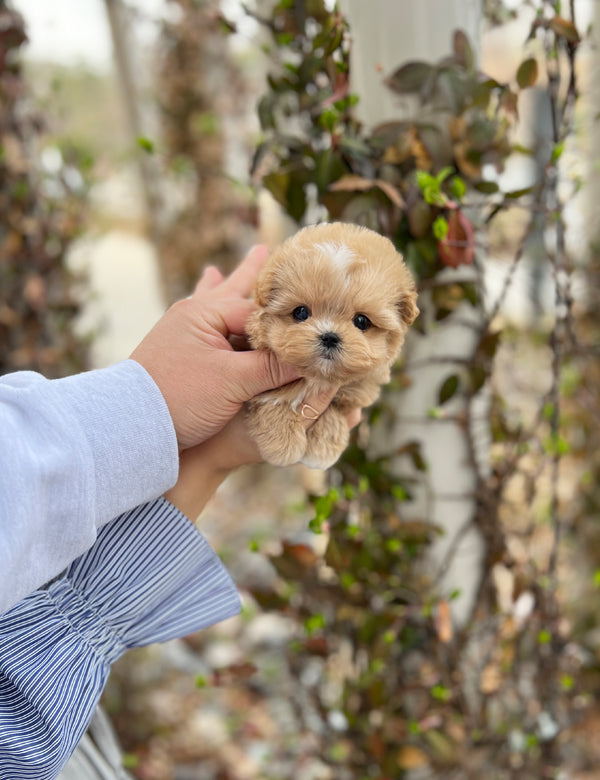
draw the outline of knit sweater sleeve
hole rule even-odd
[[[177,478],[178,464],[176,436],[167,406],[157,386],[144,369],[132,359],[108,368],[87,372],[63,379],[48,380],[32,372],[17,372],[0,378],[0,613],[55,576],[94,543],[99,528],[122,512],[157,497],[174,484]]]

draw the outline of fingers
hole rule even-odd
[[[297,371],[290,366],[280,362],[274,354],[265,350],[254,350],[256,351],[224,353],[231,364],[229,368],[235,372],[236,381],[238,385],[238,401],[243,402],[261,393],[289,383],[299,378]]]
[[[268,256],[269,252],[267,247],[263,245],[258,245],[253,248],[244,259],[232,273],[223,283],[222,288],[223,292],[228,295],[238,295],[244,298],[250,297],[258,275]]]
[[[194,292],[194,294],[200,293],[204,291],[208,291],[213,289],[223,282],[224,277],[220,270],[214,266],[206,266],[200,279],[197,283]]]
[[[249,299],[229,299],[220,302],[216,305],[215,310],[224,324],[227,334],[234,334],[238,336],[245,336],[245,326],[249,316],[256,309],[256,305]],[[216,325],[221,330],[217,322]]]
[[[327,408],[339,389],[336,385],[324,391],[314,395],[307,396],[304,401],[299,407],[298,412],[303,423],[306,429],[309,429],[320,416]]]
[[[351,429],[359,425],[362,419],[362,409],[356,408],[349,412],[346,416],[346,420],[350,429]]]

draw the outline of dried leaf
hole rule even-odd
[[[425,733],[426,738],[434,752],[437,760],[446,763],[451,764],[457,760],[457,747],[451,739],[441,732],[436,730],[430,730]]]
[[[448,219],[448,232],[446,237],[437,244],[441,263],[454,268],[464,264],[471,264],[475,258],[473,225],[460,209],[453,210]]]
[[[390,183],[380,179],[376,179],[375,184],[388,198],[396,206],[401,209],[404,208],[405,204],[404,200],[398,189]]]
[[[403,208],[405,204],[401,194],[397,188],[390,183],[380,179],[369,179],[356,175],[350,174],[342,177],[329,186],[329,190],[335,192],[366,192],[378,187],[388,198],[395,205],[399,208]]]
[[[502,680],[502,675],[499,665],[495,663],[490,663],[483,669],[480,680],[480,689],[482,693],[488,695],[496,692],[499,690]]]
[[[323,636],[309,636],[304,643],[304,648],[309,654],[323,657],[327,657],[329,654],[329,643],[327,638]]]
[[[10,307],[6,304],[0,302],[0,324],[10,328],[14,328],[19,324],[20,320],[20,316],[17,311]]]
[[[428,234],[435,217],[432,207],[423,200],[419,199],[407,210],[407,217],[409,229],[413,237],[418,239],[423,238]]]
[[[23,236],[14,230],[10,230],[6,236],[1,247],[0,256],[7,257],[11,257],[21,250],[23,243]]]
[[[468,70],[472,70],[475,62],[473,51],[467,36],[463,30],[458,29],[454,32],[453,41],[453,46],[456,57],[459,64]]]
[[[515,581],[514,574],[511,570],[502,564],[496,563],[492,569],[492,579],[496,592],[496,598],[499,609],[505,614],[509,614],[512,610],[513,606]]]
[[[293,544],[284,542],[281,554],[270,557],[272,563],[279,575],[288,580],[302,580],[307,576],[318,559],[318,557],[311,547],[301,544]]]
[[[283,551],[282,555],[292,558],[304,567],[311,567],[319,560],[319,556],[315,552],[310,546],[303,544],[296,544],[283,542]]]
[[[509,89],[505,89],[502,93],[500,101],[503,109],[509,114],[516,118],[518,115],[518,95]]]
[[[30,274],[25,281],[23,292],[23,297],[32,308],[37,311],[43,310],[46,306],[47,301],[46,284],[42,276],[38,274]]]
[[[442,643],[446,644],[452,641],[453,637],[453,627],[449,602],[444,600],[437,603],[435,614],[435,624],[438,637]]]
[[[572,21],[560,16],[556,16],[548,22],[548,27],[558,35],[566,39],[570,43],[577,44],[581,41],[580,36],[576,27]]]
[[[412,745],[404,745],[399,750],[397,756],[397,763],[399,768],[403,770],[415,770],[429,765],[429,757],[419,748]]]
[[[211,681],[214,686],[230,686],[243,681],[254,675],[259,670],[255,664],[248,662],[243,662],[215,669],[212,674]]]
[[[373,188],[373,180],[362,177],[358,175],[350,174],[340,178],[329,186],[329,190],[334,192],[341,191],[367,191]]]

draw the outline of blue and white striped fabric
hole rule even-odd
[[[163,498],[137,508],[103,527],[94,546],[70,566],[64,576],[44,590],[36,591],[0,617],[0,780],[49,780],[57,776],[84,733],[96,707],[112,663],[128,649],[184,636],[239,613],[240,604],[236,588],[217,555],[189,520]]]

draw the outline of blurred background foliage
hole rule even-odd
[[[352,91],[352,29],[341,10],[322,0],[259,2],[243,7],[266,66],[234,55],[227,44],[245,23],[215,1],[170,0],[150,70],[156,120],[146,135],[134,128],[136,147],[127,158],[151,164],[154,190],[147,221],[158,251],[165,301],[187,294],[206,261],[230,268],[250,235],[262,240],[265,216],[258,193],[267,189],[292,226],[323,219],[340,219],[370,226],[396,243],[419,282],[421,315],[390,385],[355,433],[350,448],[323,481],[299,471],[276,476],[261,467],[239,475],[199,522],[225,557],[245,594],[242,619],[159,651],[134,652],[114,669],[104,700],[120,733],[130,771],[146,780],[180,778],[336,780],[462,778],[593,780],[597,775],[600,714],[596,707],[600,642],[596,616],[600,569],[598,537],[598,237],[588,231],[580,258],[570,250],[566,208],[584,184],[574,159],[583,154],[578,57],[590,34],[578,28],[574,4],[534,0],[520,64],[506,80],[481,73],[477,43],[459,29],[448,32],[448,52],[441,58],[402,62],[379,78],[408,111],[368,128],[359,117],[361,95]],[[91,164],[84,145],[58,139],[59,156],[44,167],[42,123],[30,106],[16,53],[25,38],[19,18],[0,0],[1,155],[0,319],[3,371],[30,366],[52,376],[85,367],[85,342],[70,329],[81,302],[65,260],[68,247],[86,223],[85,197]],[[469,474],[468,517],[436,565],[431,551],[451,532],[427,510],[435,498],[436,468],[427,458],[427,439],[432,425],[454,426],[458,445],[441,454],[445,467]],[[524,143],[518,132],[522,97],[541,94],[547,125],[544,143]],[[533,288],[526,323],[507,316],[505,304],[529,256],[542,247],[528,282]],[[464,588],[448,586],[447,571],[461,579],[460,545],[472,532],[480,549],[475,575]],[[244,140],[249,176],[230,164],[232,136],[256,109],[253,141]],[[456,324],[470,335],[449,354],[422,357],[419,349]],[[433,398],[414,436],[398,436],[414,412],[405,399],[416,390]],[[537,167],[533,182],[515,188],[502,173],[514,156]],[[485,2],[487,25],[508,25],[517,13],[497,0]],[[490,257],[501,256],[504,271],[491,296],[486,275]],[[435,387],[423,388],[418,367],[436,363]],[[543,282],[551,287],[549,305],[538,294]],[[469,589],[468,615],[456,608]],[[43,106],[50,119],[60,102]]]
[[[80,281],[66,268],[65,252],[83,225],[88,160],[68,139],[44,153],[45,118],[30,103],[18,56],[19,48],[27,41],[22,18],[4,2],[0,4],[0,215],[0,372],[22,369],[38,370],[52,378],[86,368],[86,340],[75,334],[72,324],[81,303],[75,292]]]

